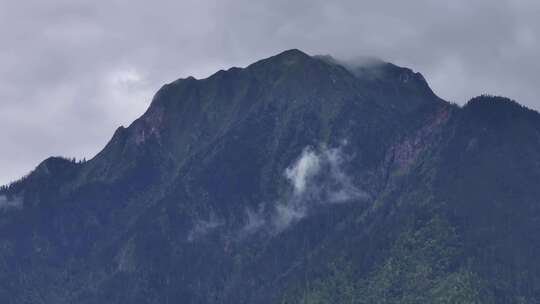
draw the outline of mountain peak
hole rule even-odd
[[[61,158],[47,158],[29,177],[0,190],[0,281],[11,284],[0,284],[0,303],[28,303],[36,294],[43,303],[225,303],[301,303],[319,299],[363,299],[369,304],[389,295],[388,302],[401,303],[423,298],[423,302],[519,303],[536,303],[540,288],[539,237],[540,161],[540,117],[510,101],[493,97],[476,98],[463,108],[452,106],[433,95],[420,73],[384,62],[365,62],[355,69],[327,56],[312,56],[293,48],[243,68],[231,68],[204,79],[184,78],[160,88],[147,112],[126,128],[120,127],[104,150],[87,163]],[[483,295],[510,295],[496,301],[490,298],[459,298],[460,294]]]
[[[285,57],[292,58],[311,57],[311,56],[304,52],[298,49],[294,48],[293,49],[289,49],[282,52],[274,56],[277,57]]]
[[[273,66],[285,66],[302,65],[307,62],[314,59],[311,56],[298,49],[290,49],[269,57],[256,62],[248,66],[248,69],[253,67],[266,66],[270,65]]]
[[[540,117],[539,113],[524,106],[509,98],[499,96],[485,95],[485,94],[473,98],[463,107],[464,113],[474,116],[476,122],[488,122],[499,127],[505,125],[505,123],[520,121],[523,119],[532,122],[537,125]]]

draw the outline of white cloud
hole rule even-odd
[[[194,224],[192,230],[188,233],[187,240],[191,242],[197,239],[205,236],[214,230],[224,225],[225,221],[221,219],[216,219],[215,215],[211,214],[208,220],[197,220]]]
[[[347,140],[343,140],[336,148],[329,148],[325,145],[321,145],[317,148],[305,147],[291,165],[283,169],[283,176],[288,182],[289,188],[282,197],[273,204],[261,203],[255,208],[246,208],[244,212],[244,225],[233,234],[238,241],[250,235],[261,232],[268,233],[273,235],[280,233],[299,221],[324,208],[330,207],[334,204],[364,202],[370,199],[368,194],[355,185],[351,177],[347,174],[346,169],[350,160],[344,153],[344,149],[348,144]],[[225,225],[225,220],[217,218],[212,212],[206,220],[196,220],[192,229],[188,234],[188,241],[193,241],[204,236]]]
[[[285,175],[292,183],[294,187],[295,194],[298,195],[302,194],[305,190],[306,184],[310,178],[311,178],[320,171],[320,161],[319,157],[310,147],[306,147],[297,161],[290,167],[285,170]]]
[[[323,145],[317,150],[309,147],[304,148],[299,158],[289,167],[285,171],[285,176],[289,180],[293,187],[295,196],[299,196],[305,199],[310,199],[326,203],[343,202],[352,199],[367,197],[365,193],[354,186],[350,178],[345,172],[346,160],[343,154],[343,148],[347,145],[347,141],[343,141],[340,146],[333,148],[329,148]]]
[[[289,195],[275,205],[275,211],[272,219],[272,223],[276,232],[282,231],[294,223],[309,215],[309,213],[316,210],[317,206],[339,203],[343,203],[355,201],[364,201],[369,199],[369,195],[354,185],[351,179],[347,174],[345,169],[347,160],[343,153],[343,149],[347,145],[347,141],[343,140],[340,146],[333,148],[329,148],[323,145],[317,150],[313,148],[309,147],[304,148],[298,159],[290,166],[285,169],[285,176],[289,181],[292,187],[292,195]]]
[[[349,176],[345,173],[344,164],[345,161],[342,150],[342,146],[338,147],[339,148],[325,149],[322,152],[329,165],[329,172],[328,183],[330,186],[327,190],[327,201],[330,203],[340,203],[355,199],[368,199],[369,195],[354,185]],[[347,145],[345,140],[343,145]]]
[[[256,211],[250,209],[246,209],[247,221],[247,222],[242,229],[242,231],[246,234],[250,234],[255,232],[262,228],[266,225],[266,220],[264,216],[264,205],[261,204],[258,210]]]
[[[284,203],[278,203],[276,206],[275,213],[273,219],[273,224],[275,232],[281,232],[292,224],[298,221],[307,216],[308,209],[308,205],[301,201],[287,201]]]
[[[284,176],[290,188],[283,196],[273,204],[261,204],[255,209],[246,208],[245,213],[245,223],[236,236],[240,239],[248,235],[263,231],[272,234],[277,234],[323,207],[329,207],[334,204],[353,202],[363,202],[369,199],[369,195],[355,185],[345,170],[349,160],[345,155],[343,151],[348,144],[347,140],[343,140],[339,146],[332,148],[322,145],[317,148],[305,147],[291,165],[284,169]],[[204,223],[203,227],[210,226]]]

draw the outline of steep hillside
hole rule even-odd
[[[205,79],[183,78],[160,88],[147,111],[127,128],[120,127],[97,157],[82,163],[60,158],[48,158],[28,176],[0,191],[0,302],[5,303],[455,303],[535,303],[540,301],[540,269],[535,260],[540,253],[540,188],[540,115],[505,98],[480,96],[460,108],[436,97],[421,74],[382,61],[346,67],[330,57],[309,56],[298,50],[290,50],[247,66],[220,71]]]

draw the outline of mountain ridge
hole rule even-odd
[[[22,208],[2,208],[0,215],[0,274],[0,299],[7,303],[166,303],[173,300],[188,303],[317,303],[337,301],[341,303],[466,302],[492,302],[539,301],[538,269],[534,261],[540,242],[537,236],[540,193],[534,185],[540,178],[540,120],[537,113],[501,97],[479,96],[462,107],[447,103],[433,93],[421,74],[383,62],[355,69],[293,49],[243,67],[220,71],[204,79],[185,78],[168,83],[156,93],[148,110],[128,127],[119,127],[105,148],[91,160],[79,163],[59,158],[49,158],[24,179],[0,190],[0,198],[21,199]]]

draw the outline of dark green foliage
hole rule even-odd
[[[483,280],[468,269],[460,240],[454,227],[440,216],[439,212],[427,214],[427,218],[416,218],[408,228],[403,227],[401,232],[381,261],[374,266],[373,270],[365,274],[353,270],[354,265],[347,259],[339,258],[330,265],[326,275],[321,278],[309,282],[302,288],[298,288],[284,297],[283,303],[488,303],[493,302],[493,296],[487,292]]]

